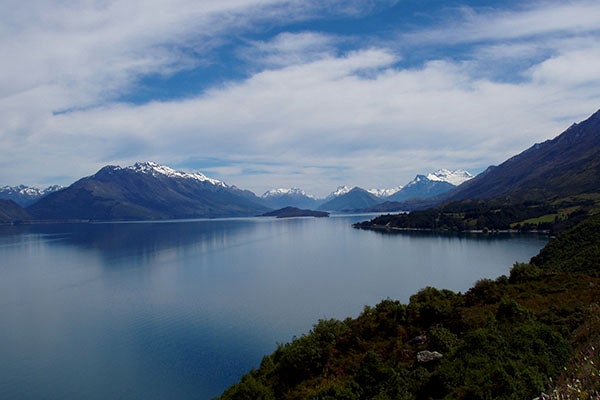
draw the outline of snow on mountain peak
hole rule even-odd
[[[399,186],[395,188],[377,189],[370,189],[366,191],[378,197],[383,198],[388,197],[396,193],[401,190],[404,186]]]
[[[429,174],[425,177],[432,181],[440,181],[449,183],[455,186],[457,186],[474,177],[471,173],[463,169],[459,169],[451,171],[447,169],[441,169]]]
[[[345,194],[351,191],[354,187],[350,187],[350,186],[345,185],[343,186],[337,186],[339,187],[326,198],[331,198],[340,196]]]
[[[226,187],[228,186],[223,182],[212,178],[207,177],[203,174],[198,172],[194,173],[189,173],[182,171],[175,170],[169,167],[153,162],[150,161],[146,162],[138,162],[131,166],[125,168],[136,172],[149,174],[153,176],[162,175],[174,178],[192,179],[204,182],[208,182],[214,185]]]
[[[268,198],[279,197],[287,195],[296,196],[304,196],[315,200],[315,197],[311,195],[306,194],[302,189],[298,188],[278,188],[276,189],[272,189],[264,193],[261,197],[264,198]]]
[[[53,192],[62,189],[63,187],[59,185],[55,185],[42,189],[35,187],[30,187],[22,184],[17,186],[6,186],[0,187],[0,192],[5,193],[12,193],[17,194],[23,196],[35,197],[39,197]]]

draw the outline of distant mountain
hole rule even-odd
[[[268,210],[253,193],[230,186],[218,180],[209,178],[200,173],[187,173],[151,162],[145,162],[122,168],[118,166],[106,166],[93,175],[79,180],[67,188],[48,195],[26,209],[35,219],[78,219],[111,220],[174,219],[180,218],[225,217],[260,215]]]
[[[31,219],[27,212],[12,200],[8,200],[0,199],[0,223],[6,223],[18,221],[23,221]]]
[[[424,175],[417,175],[414,179],[405,186],[398,192],[387,198],[388,201],[401,202],[409,199],[422,198],[427,198],[436,196],[446,192],[454,188],[455,186],[447,182],[438,180],[432,180]]]
[[[325,199],[325,201],[328,201],[332,199],[340,196],[346,194],[351,191],[354,187],[350,187],[350,186],[345,185],[343,186],[338,186],[336,190],[329,194]]]
[[[338,189],[337,193],[343,193],[332,197],[330,195],[329,200],[319,206],[317,209],[327,211],[348,211],[366,208],[373,206],[381,202],[383,200],[363,189],[358,187],[355,187],[347,191],[344,189],[342,190]]]
[[[260,197],[263,204],[269,208],[278,209],[286,207],[306,208],[310,209],[315,208],[322,202],[315,197],[307,194],[302,190],[298,188],[285,189],[281,188],[267,191]]]
[[[279,218],[306,217],[315,217],[320,218],[329,216],[329,212],[301,209],[294,207],[284,207],[284,208],[269,212],[262,215],[263,216],[273,216]]]
[[[378,189],[368,189],[367,191],[372,194],[376,196],[376,197],[385,198],[389,197],[403,189],[403,186],[399,186],[394,188]]]
[[[426,176],[429,180],[433,181],[437,181],[446,182],[452,184],[453,186],[457,186],[473,178],[475,176],[463,169],[453,170],[453,171],[446,169],[441,169],[437,171],[432,173],[431,173]]]
[[[572,126],[555,138],[533,146],[496,167],[490,167],[473,179],[463,184],[440,198],[438,202],[444,202],[467,199],[488,199],[501,197],[510,201],[543,200],[585,193],[600,193],[600,110],[586,120]]]
[[[0,187],[0,199],[9,200],[13,201],[22,207],[26,207],[34,203],[43,197],[47,195],[63,188],[62,186],[56,185],[50,186],[44,189],[22,185],[16,186],[6,186]]]
[[[464,170],[458,170],[452,171],[445,169],[440,169],[438,171],[424,175],[417,175],[412,181],[407,184],[400,190],[385,199],[392,202],[403,202],[412,199],[425,199],[435,197],[447,192],[453,189],[457,186],[473,178],[473,175]]]

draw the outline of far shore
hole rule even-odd
[[[383,225],[360,226],[359,224],[353,224],[353,227],[357,229],[381,231],[391,231],[408,232],[412,231],[417,232],[437,232],[460,233],[488,234],[491,233],[531,233],[550,234],[550,230],[529,230],[525,231],[514,229],[501,230],[495,229],[485,229],[463,230],[438,229],[420,228],[412,228],[394,227]]]

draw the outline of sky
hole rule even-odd
[[[90,0],[86,1],[0,0],[0,185],[68,185],[106,165],[130,165],[138,161],[152,161],[189,172],[198,172],[259,194],[273,188],[299,187],[311,194],[324,197],[340,185],[387,188],[405,184],[417,175],[443,168],[464,169],[476,173],[497,164],[535,144],[551,138],[600,109],[600,1],[590,1],[280,0]]]

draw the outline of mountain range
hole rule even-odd
[[[446,192],[466,181],[473,178],[472,174],[464,170],[451,171],[446,169],[442,169],[425,175],[418,175],[410,182],[403,186],[383,189],[365,189],[358,187],[340,186],[326,197],[322,199],[306,194],[303,190],[296,188],[271,190],[261,196],[264,205],[274,208],[289,206],[295,207],[312,208],[329,211],[339,212],[361,210],[376,206],[385,202],[398,202],[410,199],[420,199],[429,198]],[[395,204],[394,209],[399,210]]]
[[[249,191],[240,189],[199,173],[187,173],[151,162],[137,163],[128,167],[106,166],[93,175],[79,180],[66,188],[53,187],[43,190],[31,190],[24,186],[13,188],[4,187],[0,194],[0,221],[81,219],[86,220],[128,220],[251,216],[260,215],[271,210],[288,206],[334,211],[362,210],[367,211],[383,211],[412,210],[465,199],[500,199],[505,202],[545,200],[566,196],[600,192],[600,110],[586,120],[573,125],[554,139],[537,144],[497,166],[492,166],[474,178],[464,170],[452,171],[442,170],[426,175],[417,175],[415,179],[402,187],[384,190],[367,190],[356,187],[342,186],[324,199],[318,199],[297,188],[271,190],[259,197]],[[16,203],[27,204],[23,198],[12,198],[18,193],[30,199],[39,196],[35,202],[23,209]]]
[[[16,186],[6,186],[0,187],[0,199],[11,200],[22,207],[26,207],[36,202],[43,197],[47,195],[63,188],[62,186],[58,185],[50,186],[44,189],[22,185]]]
[[[79,180],[67,188],[55,186],[42,190],[25,186],[5,187],[0,197],[13,200],[26,209],[13,218],[6,216],[15,214],[12,206],[0,205],[4,209],[12,209],[0,221],[23,220],[125,220],[232,217],[260,215],[269,210],[291,207],[339,212],[353,211],[376,206],[382,203],[398,205],[390,200],[397,198],[427,198],[452,189],[456,183],[472,178],[471,174],[463,170],[453,171],[441,170],[425,175],[419,175],[406,185],[390,189],[374,189],[366,190],[358,187],[340,186],[323,200],[310,195],[298,188],[269,190],[259,197],[250,191],[240,189],[199,173],[191,173],[180,171],[152,162],[140,162],[128,167],[106,166],[93,175]]]

